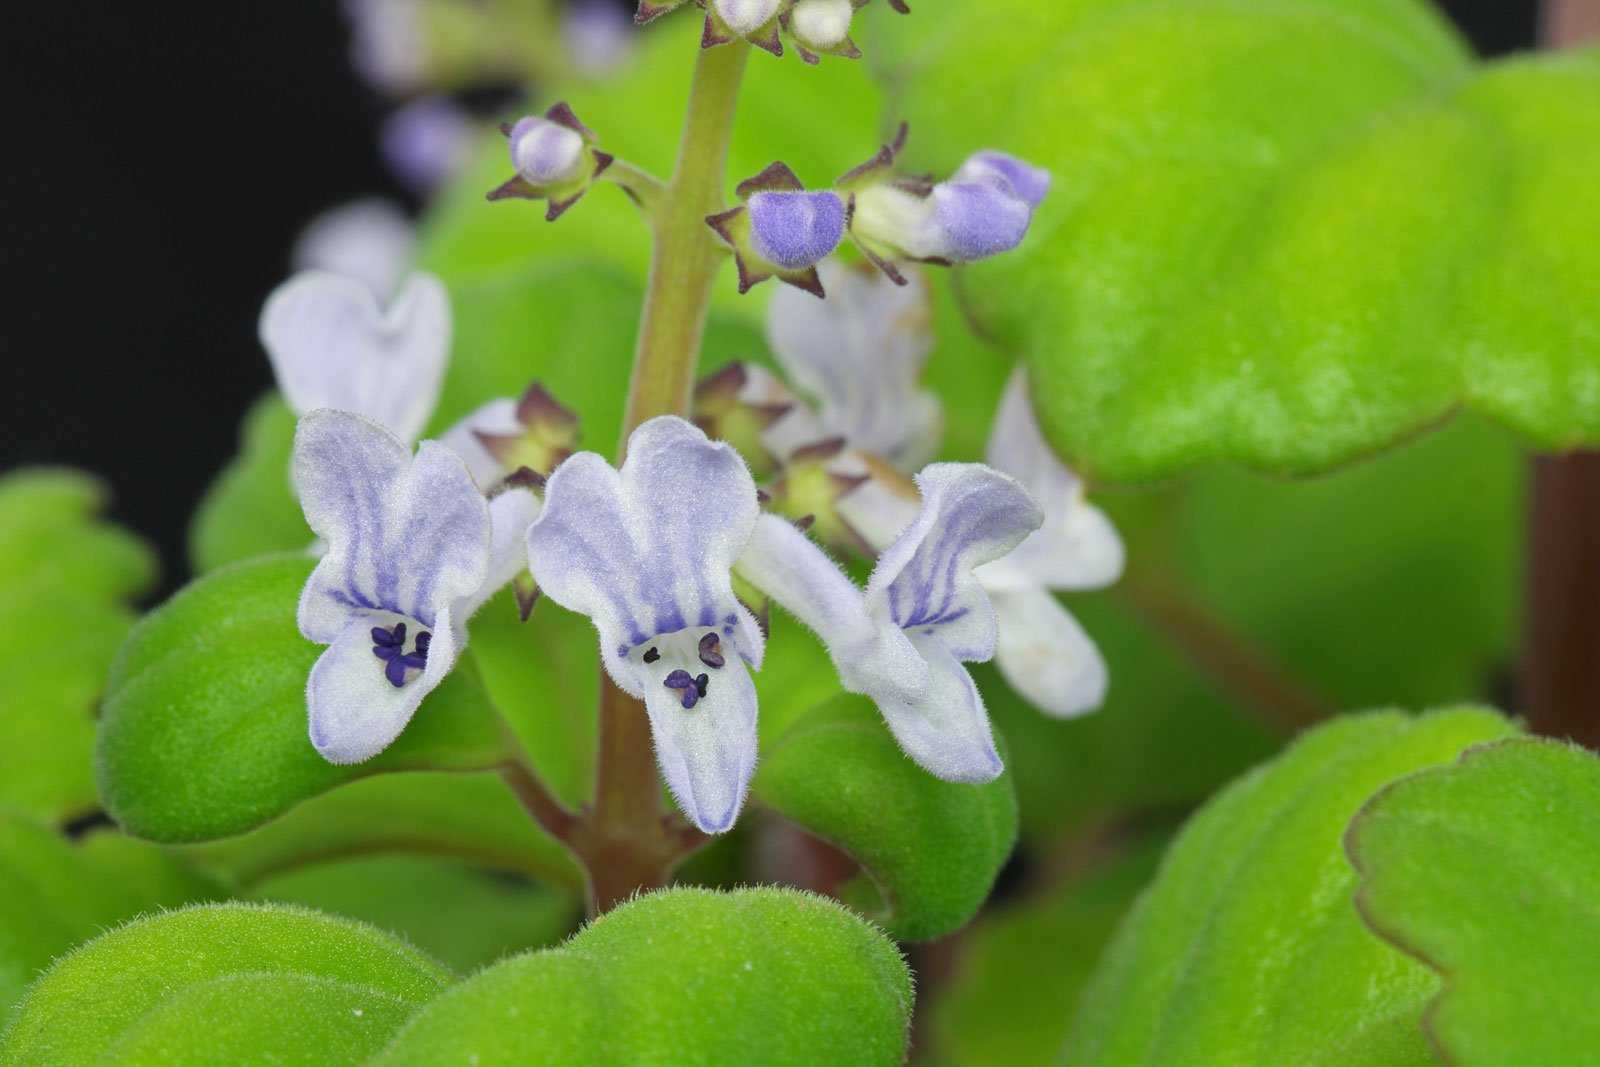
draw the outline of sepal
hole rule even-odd
[[[639,0],[638,8],[634,16],[634,24],[642,26],[676,10],[689,0]]]
[[[501,131],[508,139],[511,158],[516,175],[485,195],[492,201],[511,198],[547,201],[547,222],[557,219],[578,201],[615,160],[613,156],[596,148],[596,136],[577,117],[566,102],[557,102],[541,116],[527,116],[512,124],[502,124]]]
[[[580,421],[578,415],[558,402],[539,382],[533,382],[517,402],[512,413],[512,425],[503,430],[475,428],[472,433],[479,445],[499,463],[500,470],[511,477],[524,470],[547,478],[558,465],[575,452],[580,433]]]
[[[777,379],[762,368],[741,363],[732,363],[700,381],[695,388],[692,409],[692,421],[713,439],[725,441],[738,450],[757,479],[770,477],[787,457],[772,446],[771,435],[776,426],[792,415],[802,414],[799,403]]]
[[[785,0],[699,0],[706,12],[701,44],[701,48],[711,48],[741,39],[776,56],[782,57],[783,51],[779,30],[780,14],[785,6]]]
[[[889,542],[917,514],[919,496],[911,480],[880,458],[848,447],[846,440],[834,437],[803,446],[790,454],[779,477],[768,487],[769,510],[799,522],[805,522],[819,540],[837,550],[855,552],[872,559],[879,545]]]
[[[862,54],[851,38],[849,33],[854,11],[864,4],[866,0],[797,0],[794,6],[780,16],[780,22],[792,40],[803,61],[816,66],[820,61],[820,53],[858,60]]]

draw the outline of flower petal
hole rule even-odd
[[[986,181],[997,185],[1021,199],[1031,208],[1037,208],[1049,191],[1051,184],[1050,171],[1035,166],[1008,154],[992,150],[985,150],[970,155],[953,177],[954,182]]]
[[[504,478],[505,472],[500,461],[485,448],[478,434],[493,436],[520,434],[525,430],[517,416],[517,402],[510,398],[497,398],[482,405],[449,428],[440,438],[441,443],[455,452],[463,461],[481,489],[490,490]]]
[[[927,636],[920,631],[910,634],[910,640],[930,668],[931,685],[919,699],[910,702],[873,697],[901,748],[929,773],[948,781],[979,783],[991,781],[1001,774],[1004,767],[995,747],[983,700],[970,675],[938,636]]]
[[[693,707],[685,708],[680,690],[666,686],[665,679],[672,671],[686,669],[679,659],[669,655],[650,665],[636,662],[629,664],[643,695],[652,730],[658,764],[680,808],[695,826],[708,833],[720,833],[732,827],[744,801],[757,756],[757,694],[747,667],[737,655],[713,672],[697,662],[688,666],[698,675],[711,675],[704,695],[696,698]]]
[[[1041,524],[1042,514],[1027,492],[1013,478],[980,464],[945,464],[927,466],[915,479],[923,502],[917,518],[881,556],[867,586],[869,609],[918,636],[937,635],[960,660],[981,661],[993,656],[996,637],[993,610],[973,570],[1008,553]]]
[[[333,764],[351,764],[368,760],[388,747],[407,725],[425,696],[437,686],[453,667],[464,639],[447,609],[431,633],[426,665],[420,673],[396,687],[385,675],[384,663],[373,655],[373,614],[350,619],[312,668],[307,685],[309,736],[316,751]]]
[[[1034,706],[1055,717],[1071,718],[1093,711],[1103,703],[1109,684],[1108,668],[1100,652],[1080,625],[1048,591],[1037,588],[991,593],[998,624],[997,665],[1010,686]]]
[[[415,227],[398,205],[382,199],[363,199],[331,209],[315,217],[298,235],[291,257],[295,271],[319,270],[355,279],[366,285],[378,300],[386,300],[394,293],[412,258],[415,245]]]
[[[958,262],[976,261],[1011,250],[1021,243],[1030,226],[1033,212],[1029,204],[1006,187],[987,181],[953,181],[940,184],[933,189],[934,217],[941,236],[945,257]]]
[[[931,310],[926,283],[919,274],[912,273],[913,284],[899,287],[879,272],[827,260],[818,269],[829,297],[821,302],[795,289],[774,293],[768,315],[768,338],[777,360],[795,386],[818,400],[819,416],[828,434],[845,437],[853,447],[877,454],[905,470],[920,466],[936,449],[943,419],[936,397],[919,388],[919,378],[932,345]]]
[[[338,639],[353,615],[374,611],[391,612],[435,629],[454,603],[479,591],[488,576],[490,525],[489,506],[456,454],[435,442],[424,442],[414,460],[402,441],[378,425],[348,412],[321,410],[302,417],[295,433],[294,478],[309,525],[329,547],[306,583],[299,606],[299,626],[308,639],[326,644]]]
[[[508,584],[527,567],[527,532],[540,513],[543,504],[532,491],[524,488],[510,488],[489,501],[491,536],[488,576],[478,591],[464,602],[461,612],[462,619],[469,618],[484,603]]]
[[[450,307],[444,285],[430,274],[413,274],[387,312],[380,311],[376,297],[363,283],[327,272],[303,272],[277,289],[267,301],[260,320],[260,335],[288,405],[300,415],[324,407],[365,415],[409,442],[421,432],[437,401],[450,343]]]
[[[777,515],[762,515],[738,564],[739,574],[791,613],[823,640],[847,690],[905,700],[919,697],[930,684],[928,668],[899,627],[885,624],[868,613],[862,591],[808,536]]]
[[[987,452],[988,464],[1016,478],[1030,492],[1045,513],[1044,525],[1008,556],[985,568],[982,576],[987,588],[998,589],[1040,585],[1056,589],[1091,589],[1109,585],[1120,577],[1126,557],[1121,539],[1107,516],[1085,500],[1083,481],[1059,460],[1040,432],[1028,394],[1026,370],[1019,366],[1010,378],[997,413]]]
[[[768,262],[786,270],[801,270],[817,264],[834,251],[843,238],[846,222],[846,208],[840,197],[832,191],[765,191],[754,193],[748,202],[752,244],[761,257]]]
[[[622,662],[628,650],[651,637],[692,627],[728,626],[738,654],[759,667],[764,642],[754,620],[732,594],[730,571],[749,538],[758,513],[755,486],[743,461],[729,445],[711,442],[699,429],[681,419],[667,415],[644,423],[630,436],[626,461],[619,473],[595,453],[579,453],[564,462],[549,479],[543,511],[528,534],[530,567],[539,586],[557,603],[590,616],[600,633],[603,659],[617,684],[637,697],[645,696]]]

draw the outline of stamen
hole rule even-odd
[[[707,666],[716,669],[723,667],[726,661],[720,650],[720,639],[717,633],[713,631],[705,634],[698,643],[698,652],[700,661]]]
[[[679,691],[680,700],[684,709],[692,709],[696,704],[699,698],[704,695],[704,690],[697,684],[697,680],[690,676],[687,671],[680,669],[675,669],[666,676],[663,683],[667,687]]]
[[[660,659],[660,655],[658,649],[652,646],[642,657],[644,663],[649,664],[656,662]]]
[[[408,670],[421,670],[425,668],[431,640],[431,632],[421,631],[417,636],[411,653],[403,653],[407,628],[403,621],[392,628],[374,627],[371,631],[374,655],[385,663],[384,673],[387,680],[397,688],[405,685]]]
[[[706,697],[709,680],[709,675],[702,673],[694,679],[695,688],[699,697]]]

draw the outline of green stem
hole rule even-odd
[[[655,238],[648,287],[637,344],[623,436],[648,419],[663,414],[687,415],[712,286],[725,255],[704,219],[724,207],[727,153],[739,89],[750,49],[743,41],[699,51],[676,168],[657,205],[652,221]]]
[[[652,216],[658,211],[658,206],[666,188],[659,178],[639,167],[617,158],[599,179],[617,185],[631,196],[647,216]]]

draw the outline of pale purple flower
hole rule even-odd
[[[296,434],[292,474],[308,523],[327,548],[303,589],[298,610],[299,629],[308,640],[329,646],[311,669],[306,689],[310,740],[317,751],[332,763],[357,763],[377,755],[399,735],[424,699],[449,673],[467,640],[466,621],[486,599],[521,570],[523,534],[538,512],[538,499],[525,489],[511,489],[488,501],[455,453],[434,442],[424,442],[415,457],[396,435],[359,415],[322,408],[301,418]]]
[[[751,228],[751,243],[755,251],[768,262],[787,271],[803,270],[818,263],[832,252],[843,238],[846,221],[845,205],[834,192],[764,191],[753,194],[747,202]]]
[[[985,150],[970,155],[953,177],[954,182],[986,182],[997,185],[1026,202],[1030,208],[1037,208],[1049,191],[1051,184],[1050,172],[1008,154],[992,150]]]
[[[962,662],[986,661],[996,653],[997,631],[994,610],[974,570],[1007,554],[1042,524],[1042,514],[1025,489],[1005,475],[978,464],[935,464],[924,469],[916,480],[922,503],[912,522],[882,554],[863,594],[812,541],[778,518],[764,515],[739,563],[740,573],[818,633],[827,647],[845,688],[873,698],[903,750],[930,773],[950,781],[989,782],[1003,771],[980,694]]]
[[[385,309],[370,287],[349,277],[311,270],[297,275],[274,291],[262,310],[258,331],[288,406],[301,416],[322,407],[354,412],[378,423],[406,441],[416,440],[436,405],[450,348],[451,321],[448,295],[441,281],[430,274],[416,273]]]
[[[427,60],[420,0],[344,0],[343,9],[351,28],[351,60],[357,72],[373,87],[390,94],[399,95],[410,91],[421,81]]]
[[[857,190],[851,226],[855,236],[892,257],[959,264],[988,258],[1016,248],[1027,234],[1034,210],[1049,188],[1049,173],[993,151],[971,156],[954,177],[929,189],[892,181],[882,181]]]
[[[748,670],[760,666],[765,642],[757,622],[733,594],[730,571],[749,539],[759,511],[754,481],[739,454],[682,419],[666,415],[644,423],[629,437],[626,460],[618,471],[597,454],[581,451],[560,465],[548,481],[542,514],[527,532],[528,566],[546,597],[590,617],[597,629],[604,668],[621,689],[646,703],[661,771],[684,813],[703,831],[717,833],[730,828],[744,801],[756,756],[756,692]]]

